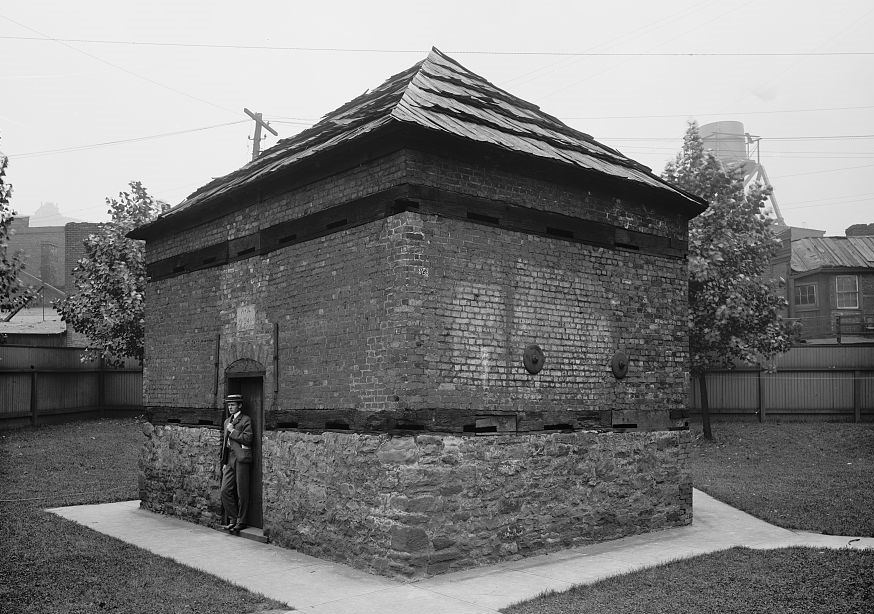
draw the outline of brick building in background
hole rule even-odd
[[[780,235],[783,245],[771,268],[774,277],[780,277],[786,282],[783,286],[788,304],[788,317],[798,319],[802,326],[800,335],[805,341],[822,340],[835,341],[840,334],[843,342],[857,338],[862,340],[874,339],[874,224],[858,224],[847,228],[845,237],[826,237],[822,231],[811,231],[804,229],[789,229]]]
[[[10,252],[20,254],[25,266],[22,282],[41,290],[25,309],[14,316],[11,322],[5,323],[0,322],[0,333],[7,334],[7,343],[36,346],[56,346],[87,347],[87,339],[82,335],[68,329],[52,306],[53,302],[63,297],[75,287],[72,271],[78,260],[84,256],[84,239],[99,230],[101,224],[89,222],[69,222],[62,225],[42,226],[31,226],[31,217],[16,217],[10,225],[13,233],[8,244]],[[57,215],[53,219],[63,221],[63,216]]]
[[[148,270],[144,393],[151,420],[141,466],[143,507],[216,526],[219,522],[217,455],[224,393],[242,392],[256,427],[251,523],[278,544],[387,575],[422,576],[692,522],[687,431],[682,420],[687,386],[688,357],[686,249],[688,220],[706,208],[703,202],[668,185],[641,165],[494,86],[434,49],[427,59],[326,116],[312,128],[285,140],[236,172],[207,184],[158,220],[129,234],[145,241]]]
[[[25,265],[25,270],[32,275],[62,290],[65,283],[65,265],[64,256],[66,247],[65,226],[40,226],[30,227],[30,217],[15,217],[10,227],[12,234],[8,245],[10,253],[19,252]]]

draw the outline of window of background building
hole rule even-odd
[[[803,284],[795,286],[795,291],[794,304],[798,306],[814,306],[817,304],[816,299],[816,284]]]
[[[838,309],[856,309],[859,307],[858,294],[858,277],[854,275],[838,275],[836,278],[836,304]]]

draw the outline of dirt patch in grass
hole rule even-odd
[[[756,612],[853,614],[870,611],[874,598],[874,551],[793,548],[765,551],[734,548],[729,550],[672,563],[604,580],[591,585],[579,586],[562,593],[553,593],[501,610],[510,614],[563,614],[587,612],[602,614],[663,614],[692,611],[696,614],[722,614],[726,612]]]
[[[0,483],[4,483],[0,505],[0,541],[4,550],[0,562],[0,611],[33,614],[104,612],[155,614],[172,613],[237,614],[289,607],[238,587],[43,511],[47,507],[137,499],[137,464],[143,439],[141,422],[127,419],[91,421],[0,432]]]
[[[694,446],[692,461],[693,485],[717,499],[779,526],[838,535],[874,536],[874,425],[822,423],[714,423],[714,442],[698,438]]]

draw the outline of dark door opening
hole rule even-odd
[[[263,528],[262,485],[262,439],[264,422],[263,405],[263,377],[228,377],[227,384],[227,394],[239,394],[243,395],[244,410],[251,419],[253,427],[253,459],[250,480],[250,500],[247,524],[252,527]]]

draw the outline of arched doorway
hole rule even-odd
[[[260,362],[249,359],[240,359],[229,365],[225,371],[225,394],[239,394],[243,395],[244,410],[252,420],[253,430],[253,459],[250,480],[250,501],[248,519],[248,524],[254,527],[263,528],[262,485],[263,476],[262,463],[262,449],[264,426],[264,410],[263,405],[265,368]]]

